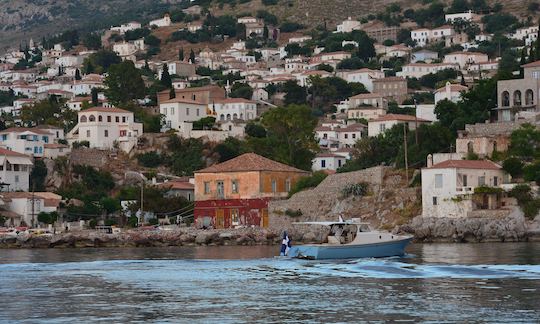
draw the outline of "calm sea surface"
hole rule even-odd
[[[104,249],[0,250],[0,322],[12,323],[21,322],[77,323],[98,322],[153,322],[272,323],[323,322],[329,323],[390,322],[461,323],[466,322],[515,323],[540,323],[540,243],[480,244],[420,244],[410,246],[405,258],[370,259],[342,262],[328,262],[274,259],[279,247],[207,247]]]

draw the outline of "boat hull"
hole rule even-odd
[[[345,259],[368,258],[374,258],[398,256],[403,256],[405,253],[405,247],[409,244],[413,237],[399,240],[384,242],[379,242],[370,244],[344,245],[306,245],[294,246],[288,251],[288,257],[319,260],[317,259]]]

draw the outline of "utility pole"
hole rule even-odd
[[[403,124],[404,143],[404,156],[405,166],[406,176],[406,180],[407,186],[409,182],[408,169],[408,161],[407,142],[407,134],[406,129],[408,124],[406,123]]]
[[[31,227],[35,227],[35,200],[34,202],[35,196],[35,183],[33,183],[32,186],[31,205],[32,203],[31,209],[32,217],[32,221]]]

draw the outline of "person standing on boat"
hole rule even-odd
[[[286,231],[284,231],[283,236],[283,238],[280,252],[280,256],[286,256],[291,246],[291,240],[290,240]]]

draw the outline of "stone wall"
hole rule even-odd
[[[100,169],[107,165],[109,160],[110,151],[106,150],[93,149],[87,148],[82,148],[78,149],[73,149],[70,156],[70,161],[72,165],[82,165],[94,167]]]

